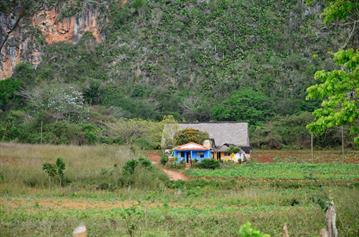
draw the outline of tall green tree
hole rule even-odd
[[[215,106],[213,110],[213,115],[216,120],[237,121],[244,121],[248,122],[252,125],[265,121],[272,116],[272,105],[271,101],[267,96],[260,92],[248,88],[244,88],[235,92],[228,98],[221,103]]]
[[[359,73],[359,51],[351,49],[349,50],[341,50],[334,54],[334,62],[342,68],[340,69],[329,71],[317,71],[315,74],[315,78],[319,83],[308,88],[307,91],[308,95],[307,96],[308,99],[318,99],[322,100],[321,107],[313,112],[315,120],[306,127],[315,134],[321,134],[329,128],[345,125],[350,125],[352,133],[356,134],[355,143],[359,145]]]
[[[327,0],[327,5],[323,11],[322,15],[324,19],[323,19],[325,23],[328,23],[336,21],[345,21],[348,23],[353,23],[357,20],[359,12],[358,13],[359,7],[359,2],[356,0]]]
[[[307,125],[308,129],[315,134],[320,134],[330,128],[345,125],[349,125],[354,136],[354,143],[359,146],[359,95],[359,52],[356,48],[358,33],[356,30],[356,24],[359,23],[359,2],[354,0],[327,0],[327,5],[323,11],[323,19],[326,24],[334,22],[342,22],[342,25],[350,25],[352,28],[343,48],[347,47],[349,41],[354,38],[352,46],[356,49],[340,50],[334,54],[334,61],[340,69],[329,71],[320,70],[315,73],[314,77],[319,83],[308,88],[307,91],[307,99],[317,99],[322,100],[321,107],[313,112],[315,119],[313,122]]]

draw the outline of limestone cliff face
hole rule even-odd
[[[78,41],[85,32],[91,32],[98,44],[102,39],[97,22],[99,15],[97,9],[85,9],[82,14],[78,17],[72,17],[63,19],[59,21],[57,20],[59,16],[58,12],[56,10],[52,9],[53,10],[41,11],[32,17],[32,22],[33,26],[39,29],[44,37],[47,43],[49,44],[66,41],[67,42],[77,43]]]
[[[42,37],[47,44],[51,44],[61,42],[77,43],[85,32],[90,32],[98,43],[102,41],[103,37],[101,33],[99,21],[100,15],[97,8],[85,8],[81,13],[76,16],[66,18],[59,20],[59,13],[56,9],[42,10],[31,16],[23,16],[20,10],[15,9],[13,13],[6,15],[0,12],[0,80],[5,79],[11,76],[16,65],[21,62],[26,62],[32,64],[35,68],[41,61],[41,57],[44,46],[39,37]],[[101,25],[104,19],[101,17]]]

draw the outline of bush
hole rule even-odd
[[[98,128],[91,124],[83,124],[82,126],[82,130],[85,140],[86,144],[94,144],[96,143],[98,139],[97,140],[98,134]]]
[[[141,157],[140,159],[139,157],[139,164],[143,167],[148,168],[152,168],[152,164],[151,161],[145,158]]]
[[[51,123],[44,125],[44,140],[46,143],[59,144],[78,144],[80,145],[85,143],[85,140],[84,135],[81,130],[81,127],[76,124],[67,122],[68,121],[57,121],[59,122]]]
[[[58,180],[61,187],[62,186],[63,186],[69,182],[68,179],[65,178],[64,171],[66,167],[64,162],[62,158],[57,158],[55,164],[45,163],[43,164],[42,168],[44,172],[48,175],[49,179],[49,185],[51,185],[51,180]]]
[[[151,163],[148,159],[140,158],[137,160],[131,160],[127,161],[127,162],[123,168],[123,172],[122,175],[118,181],[118,185],[123,187],[127,187],[131,186],[139,188],[150,188],[157,189],[165,186],[165,182],[167,182],[167,177],[163,174],[162,174],[156,169],[154,169]]]
[[[250,226],[252,225],[248,222],[240,227],[240,229],[238,233],[239,237],[270,237],[270,235],[266,234],[263,233],[256,229]]]
[[[205,169],[216,169],[220,167],[220,162],[218,160],[210,159],[206,159],[204,160],[200,162],[199,162],[197,166],[200,168]]]
[[[160,162],[164,167],[167,163],[168,161],[168,156],[167,155],[163,153],[160,160]]]
[[[131,175],[135,172],[134,171],[138,164],[138,161],[136,160],[130,160],[128,161],[127,161],[123,168],[123,174],[126,175]]]

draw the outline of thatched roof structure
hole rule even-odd
[[[224,122],[219,122],[217,123],[189,123],[173,124],[169,124],[165,125],[163,132],[162,139],[162,148],[173,142],[168,140],[172,140],[176,132],[184,129],[189,128],[197,129],[204,132],[208,133],[210,138],[214,140],[216,146],[220,146],[224,144],[231,144],[243,147],[250,147],[248,129],[248,123]]]
[[[206,151],[210,150],[210,149],[203,146],[202,145],[191,142],[180,146],[175,147],[174,149],[178,151]]]

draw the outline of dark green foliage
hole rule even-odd
[[[57,122],[48,124],[44,126],[44,140],[47,141],[51,141],[51,143],[58,144],[83,144],[84,142],[84,138],[82,134],[81,133],[81,128],[75,124],[72,124],[65,121],[61,121],[63,122]]]
[[[15,67],[13,75],[11,78],[14,79],[21,81],[22,86],[27,87],[33,86],[33,85],[37,83],[35,76],[36,76],[36,72],[33,68],[31,64],[25,63],[20,63]]]
[[[182,145],[187,143],[192,142],[199,144],[202,144],[204,140],[209,139],[209,137],[208,133],[200,131],[200,130],[189,128],[188,128],[177,132],[176,133],[174,137],[177,146],[178,145]]]
[[[253,125],[258,123],[264,121],[268,120],[273,114],[272,109],[272,104],[269,98],[257,91],[250,89],[242,89],[237,91],[222,103],[214,107],[213,111],[214,117],[218,120],[240,121],[244,121],[248,122]]]
[[[16,103],[17,99],[18,101],[18,96],[17,94],[19,91],[21,84],[22,83],[18,80],[13,79],[10,79],[6,80],[0,81],[0,108],[1,110],[5,110],[11,106],[10,104],[12,103]]]
[[[153,168],[152,167],[151,161],[147,160],[149,159],[142,158],[137,159],[139,160],[131,160],[127,161],[123,168],[123,174],[126,175],[133,175],[137,166],[140,166],[149,169]]]
[[[134,173],[135,169],[137,166],[139,162],[136,160],[130,160],[128,161],[127,161],[123,168],[123,174],[128,175],[132,175]]]
[[[98,140],[99,130],[95,125],[91,124],[87,123],[89,124],[84,124],[81,126],[83,135],[85,140],[85,143],[88,144],[95,144]]]
[[[56,170],[53,164],[48,163],[44,163],[42,168],[44,172],[48,173],[47,174],[50,178],[54,178],[56,174]]]
[[[161,156],[160,162],[162,166],[163,164],[163,166],[167,164],[168,160],[168,157],[164,152]]]
[[[44,163],[42,167],[43,171],[47,174],[49,178],[49,182],[51,182],[52,179],[56,179],[59,183],[61,187],[62,186],[66,185],[69,181],[65,176],[64,173],[64,171],[66,167],[63,159],[58,157],[55,163],[55,164],[48,163]]]
[[[100,128],[92,124],[86,123],[79,123],[77,124],[65,121],[51,122],[45,120],[43,123],[42,132],[42,143],[61,144],[74,144],[78,145],[87,144],[94,144],[100,141],[100,140],[107,143],[112,143],[112,140],[102,140]],[[23,111],[19,110],[14,110],[2,117],[0,124],[0,138],[6,141],[14,140],[25,143],[41,143],[41,121],[30,117]]]
[[[218,160],[210,159],[204,159],[204,160],[198,163],[197,166],[197,167],[205,169],[218,169],[220,166],[220,162]]]
[[[86,102],[92,105],[100,104],[103,97],[104,90],[101,85],[101,82],[96,80],[91,80],[93,81],[90,81],[88,86],[84,88],[83,93],[84,98]]]
[[[150,169],[152,168],[152,164],[151,161],[146,158],[141,158],[143,157],[139,158],[139,163],[142,167]]]
[[[231,153],[237,153],[241,150],[239,149],[241,148],[231,145],[227,148],[226,152],[229,153],[233,154]]]
[[[133,0],[131,4],[131,6],[135,8],[135,9],[139,9],[145,6],[145,5],[147,1],[148,0]]]
[[[287,147],[302,149],[310,147],[310,140],[311,140],[309,131],[305,129],[306,124],[312,121],[313,117],[308,111],[288,116],[277,116],[272,119],[274,120],[252,128],[251,135],[251,145],[260,148],[268,148],[277,149]],[[340,144],[340,129],[330,129],[325,134],[314,137],[314,145],[320,147],[332,147]],[[350,147],[353,141],[352,136],[349,131],[345,130],[345,143]]]

